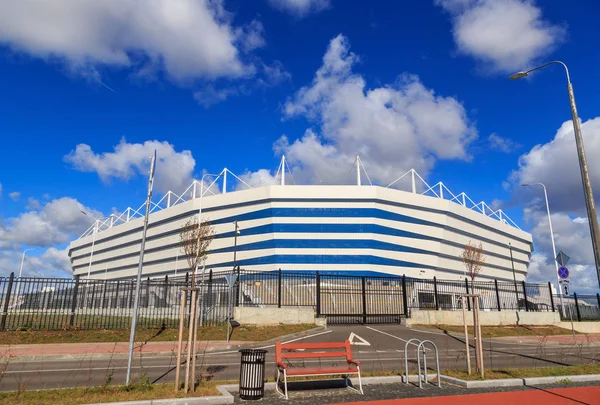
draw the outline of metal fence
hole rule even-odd
[[[410,316],[410,310],[461,310],[461,294],[480,294],[480,309],[491,311],[513,310],[532,311],[561,311],[549,284],[540,284],[488,281],[417,279],[401,276],[356,276],[314,272],[252,271],[238,269],[225,272],[207,272],[196,277],[195,284],[200,290],[200,318],[203,325],[213,325],[225,323],[230,312],[228,305],[263,307],[267,306],[286,307],[300,306],[313,308],[317,316],[327,317],[329,323],[376,323],[399,322],[401,317]],[[130,327],[135,287],[134,280],[105,280],[33,278],[16,278],[12,275],[0,279],[0,330],[33,329],[57,330],[64,329],[120,329]],[[139,328],[170,328],[178,326],[181,289],[190,286],[189,276],[176,278],[148,279],[142,281],[138,322]],[[572,310],[574,320],[600,319],[600,297],[579,295],[565,301],[566,309]],[[188,298],[187,309],[189,323],[189,299]]]
[[[125,329],[130,328],[135,288],[135,280],[90,280],[86,279],[22,278],[18,279],[12,276],[0,279],[0,291],[2,314],[0,318],[0,330],[34,329],[39,330],[83,329]],[[142,280],[139,305],[138,324],[139,328],[169,328],[178,327],[181,295],[181,289],[189,285],[185,280],[169,280],[166,276],[163,280],[151,279]],[[218,279],[201,290],[204,303],[202,317],[204,324],[214,324],[223,323],[226,319],[229,288]],[[190,306],[188,293],[186,323],[189,322],[189,310]]]
[[[562,320],[567,321],[571,319],[578,322],[585,321],[600,321],[600,294],[592,295],[585,295],[574,293],[573,296],[563,296],[564,308],[560,304],[560,300],[558,296],[554,298]]]

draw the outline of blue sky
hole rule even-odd
[[[359,153],[367,171],[377,184],[386,184],[413,167],[433,184],[441,179],[455,193],[464,191],[474,199],[504,209],[522,227],[533,233],[536,250],[530,270],[531,281],[546,281],[554,277],[546,219],[539,189],[522,190],[520,182],[543,181],[548,187],[558,247],[571,255],[579,289],[597,286],[576,159],[564,73],[559,66],[551,66],[517,82],[506,79],[512,73],[555,58],[565,61],[571,70],[594,187],[600,191],[600,111],[598,100],[600,56],[596,53],[600,7],[591,1],[579,0],[571,8],[558,1],[474,0],[377,1],[299,0],[130,1],[90,3],[65,0],[51,3],[28,0],[17,2],[0,1],[0,82],[2,147],[0,151],[0,273],[18,270],[22,248],[38,247],[25,267],[25,274],[67,275],[66,245],[92,222],[79,210],[102,216],[144,202],[148,155],[158,145],[157,192],[184,188],[190,180],[226,167],[252,184],[271,181],[283,152],[289,159],[296,181],[308,183],[347,182],[353,157]]]

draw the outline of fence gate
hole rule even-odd
[[[401,318],[405,316],[405,305],[403,293],[402,278],[340,276],[336,275],[318,275],[317,280],[317,314],[326,317],[328,324],[353,324],[400,323]]]

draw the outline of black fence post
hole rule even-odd
[[[80,280],[80,276],[78,275],[76,276],[75,277],[75,283],[74,287],[73,292],[71,307],[71,312],[69,324],[72,328],[74,325],[75,314],[77,302],[77,297],[79,286]]]
[[[402,287],[403,303],[404,315],[408,317],[408,299],[407,294],[406,277],[404,274],[402,277]]]
[[[168,307],[168,284],[169,282],[168,275],[165,275],[164,285],[163,298],[163,307]]]
[[[213,283],[213,271],[211,268],[209,271],[208,287],[207,288],[208,299],[212,306],[212,301]]]
[[[598,306],[599,310],[600,310],[600,293],[598,293],[596,294]]]
[[[439,310],[438,291],[437,284],[437,280],[435,275],[433,278],[434,289],[434,293],[435,307],[436,311]]]
[[[237,268],[233,270],[238,273],[237,274],[237,278],[235,283],[234,284],[235,303],[235,306],[238,307],[240,306],[240,295],[241,289],[240,272],[240,268],[238,265]]]
[[[524,280],[522,281],[523,293],[525,302],[525,306],[526,312],[529,312],[529,306],[526,289],[526,284]]]
[[[551,304],[552,312],[555,312],[554,297],[553,299],[552,287],[550,282],[548,282],[549,293],[550,295],[550,300]]]
[[[317,318],[320,317],[321,313],[321,304],[320,283],[320,275],[318,270],[316,273],[316,312]]]
[[[133,304],[133,298],[135,286],[135,280],[131,280],[129,294],[129,301],[128,308],[132,308]]]
[[[7,292],[4,298],[5,299],[3,308],[2,317],[0,323],[0,330],[4,331],[6,326],[6,322],[8,311],[9,303],[11,296],[12,288],[14,280],[14,272],[11,272],[9,279],[7,290]],[[23,282],[19,278],[19,283]]]
[[[574,294],[574,298],[576,310],[577,318],[578,322],[581,322],[581,316],[579,307],[578,302],[577,294],[575,292]]]
[[[189,285],[189,272],[186,272],[185,279],[185,283],[187,288]]]
[[[501,305],[499,291],[497,279],[494,279],[496,296],[497,302],[497,307],[498,311],[501,311]]]
[[[366,279],[363,275],[363,277],[361,277],[362,289],[362,306],[363,324],[367,324],[367,319],[366,294]]]
[[[468,280],[465,276],[466,295],[467,294],[469,294],[469,287]],[[468,311],[471,311],[471,305],[470,301],[471,301],[470,297],[467,297],[467,305]]]
[[[278,273],[278,308],[281,308],[282,296],[282,272],[281,268],[279,268]]]

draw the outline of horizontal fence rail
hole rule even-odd
[[[230,271],[197,273],[193,280],[190,275],[142,280],[138,318],[139,328],[176,328],[179,324],[181,290],[193,285],[199,289],[200,303],[199,319],[202,325],[222,325],[228,320],[230,296],[233,305],[251,307],[311,307],[317,316],[327,317],[329,323],[375,323],[400,322],[401,317],[410,316],[410,310],[461,310],[461,294],[475,294],[480,295],[480,309],[486,311],[558,311],[562,319],[587,320],[600,320],[600,295],[583,295],[563,296],[564,308],[560,304],[560,297],[552,294],[552,285],[516,282],[422,279],[399,276],[370,276],[336,275],[332,273],[279,271],[252,271],[239,269]],[[0,330],[36,329],[41,330],[86,329],[126,329],[130,327],[135,288],[134,280],[57,279],[53,278],[17,278],[12,275],[0,278]],[[189,322],[189,293],[185,321]]]

